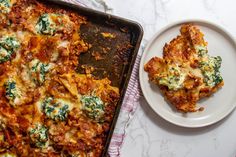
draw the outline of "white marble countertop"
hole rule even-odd
[[[142,97],[141,103],[137,109],[131,121],[126,129],[126,136],[121,151],[121,157],[200,157],[236,157],[236,111],[229,116],[227,118],[216,124],[208,127],[196,129],[190,129],[178,127],[167,122],[155,114],[143,98]],[[219,24],[225,28],[236,38],[236,0],[105,0],[108,8],[112,8],[112,13],[116,15],[137,21],[143,26],[144,32],[144,36],[142,44],[142,50],[153,35],[159,30],[166,25],[179,20],[190,19],[195,18],[208,20]]]

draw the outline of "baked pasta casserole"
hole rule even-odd
[[[114,113],[119,96],[119,88],[111,86],[111,82],[108,78],[100,79],[96,79],[90,74],[80,74],[75,71],[78,65],[78,59],[81,53],[85,52],[92,46],[81,39],[80,32],[80,26],[86,23],[86,18],[76,13],[57,8],[50,7],[36,0],[0,0],[0,157],[66,157],[96,157],[101,156],[106,138]]]
[[[165,44],[163,51],[163,58],[154,57],[145,64],[144,69],[148,74],[150,81],[158,85],[161,91],[165,97],[177,110],[185,112],[194,112],[198,110],[203,110],[202,106],[201,108],[196,108],[196,104],[198,100],[202,98],[211,96],[215,92],[224,85],[223,79],[220,73],[220,69],[222,60],[220,56],[213,57],[208,54],[207,43],[204,39],[204,35],[197,27],[192,24],[185,24],[181,26],[180,33],[177,37],[172,40],[169,44]]]

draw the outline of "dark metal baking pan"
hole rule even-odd
[[[141,41],[143,34],[142,27],[138,23],[112,15],[75,5],[63,1],[53,0],[41,1],[50,5],[61,7],[60,8],[73,11],[87,18],[88,23],[81,26],[81,36],[83,40],[92,45],[88,52],[80,55],[79,59],[79,63],[78,72],[85,73],[86,67],[94,67],[95,69],[92,73],[95,77],[99,78],[103,78],[108,77],[111,81],[113,86],[119,87],[121,96],[116,108],[114,115],[113,120],[110,126],[110,130],[107,137],[102,156],[107,156],[109,146],[114,129],[120,110],[131,74]],[[101,33],[109,33],[115,36],[112,38],[104,38]],[[98,58],[94,57],[98,55]]]

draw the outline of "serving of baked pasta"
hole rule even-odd
[[[149,80],[158,86],[166,99],[178,110],[184,112],[191,112],[200,111],[204,109],[202,107],[198,108],[196,106],[197,102],[202,98],[211,96],[215,92],[221,88],[224,84],[224,82],[220,72],[220,69],[222,60],[220,56],[212,57],[208,52],[207,43],[204,39],[204,34],[195,25],[191,24],[183,24],[180,29],[180,34],[163,47],[163,58],[155,57],[152,58],[145,64],[144,69],[148,74]]]
[[[80,38],[80,26],[87,23],[84,17],[69,11],[49,7],[36,0],[0,0],[0,156],[17,157],[17,156],[28,157],[41,157],[45,156],[54,157],[95,157],[100,156],[103,150],[104,144],[113,116],[119,96],[119,88],[111,86],[111,82],[108,78],[96,79],[90,74],[80,74],[76,72],[78,61],[80,54],[87,51],[91,46]],[[205,92],[205,95],[210,93]]]

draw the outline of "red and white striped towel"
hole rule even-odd
[[[130,120],[133,116],[136,109],[139,104],[138,101],[141,95],[141,91],[139,86],[138,75],[138,69],[140,60],[140,56],[138,56],[135,63],[128,86],[121,109],[119,117],[112,137],[108,152],[110,156],[111,157],[119,157],[120,155],[120,150],[124,140],[124,138],[126,134],[126,128],[129,124]],[[103,0],[63,0],[65,1],[76,4],[95,9],[102,11],[108,11],[110,10]]]
[[[138,101],[142,93],[140,89],[138,77],[139,66],[140,60],[140,56],[137,56],[134,66],[128,86],[121,109],[119,117],[113,134],[109,148],[108,152],[109,152],[110,157],[119,157],[120,155],[120,150],[124,140],[124,138],[126,134],[126,127],[127,127],[135,112],[137,107],[138,107],[139,103]]]

